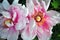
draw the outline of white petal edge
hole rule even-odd
[[[2,3],[0,3],[0,12],[5,9],[3,7],[2,4]]]
[[[17,40],[18,39],[19,31],[10,30],[7,37],[7,40]]]
[[[39,2],[36,0],[32,0],[35,6],[39,5]]]
[[[46,8],[45,7],[46,11],[49,7],[51,0],[42,0],[45,2]]]
[[[5,10],[9,10],[8,9],[10,5],[7,0],[4,0],[2,3],[3,6]]]
[[[25,7],[25,5],[20,6],[21,8],[20,9],[22,13],[22,15],[26,17],[28,14],[28,9],[29,8]]]
[[[46,11],[46,6],[44,1],[42,0],[38,0],[41,7],[43,7]]]
[[[35,19],[31,19],[30,22],[30,31],[32,34],[31,35],[33,40],[36,36],[37,34],[37,26],[35,21],[33,20]]]
[[[42,34],[39,29],[38,31],[38,35],[37,36],[39,40],[49,40],[51,36],[52,35],[48,34],[49,33],[45,31],[44,30]]]
[[[14,21],[17,15],[17,14],[18,13],[14,12],[12,20]]]
[[[60,13],[56,11],[52,10],[51,10],[47,12],[47,15],[51,17],[57,21],[58,21],[59,24],[60,22]]]
[[[31,14],[32,12],[33,14],[34,9],[34,5],[32,0],[26,0],[26,5],[28,9],[30,16]]]
[[[28,8],[26,7],[24,6],[26,5],[18,4],[14,6],[18,6],[21,14],[26,17],[28,14]]]
[[[22,36],[23,40],[33,40],[36,36],[37,35],[36,30],[37,32],[35,25],[36,27],[34,20],[30,20],[30,24],[28,24],[29,26],[27,28],[27,25],[22,33],[21,38]]]
[[[15,26],[16,30],[21,30],[25,28],[26,26],[26,18],[24,17],[20,17],[20,19],[19,19],[17,24],[15,25],[16,27]]]
[[[14,5],[18,4],[18,1],[20,0],[14,0],[12,4]]]
[[[22,39],[25,40],[32,40],[32,37],[30,33],[30,29],[27,28],[29,27],[26,27],[23,31],[21,35]],[[28,31],[28,34],[27,32]],[[27,30],[27,29],[28,29],[28,30]]]
[[[1,28],[0,31],[1,36],[0,34],[1,38],[6,39],[8,34],[8,29],[5,29]]]
[[[46,33],[43,33],[41,37],[38,37],[39,40],[50,40],[51,36],[50,34],[49,38]]]
[[[35,19],[31,19],[29,25],[30,23],[31,31],[35,29],[36,28],[36,24],[34,20]]]
[[[11,18],[11,16],[9,12],[3,11],[1,12],[4,17],[7,18]]]

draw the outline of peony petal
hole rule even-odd
[[[28,10],[25,6],[24,4],[22,7],[24,9],[22,11],[24,12],[22,14],[26,17],[28,14]]]
[[[14,11],[12,20],[14,21],[17,15],[16,11],[15,13]]]
[[[29,24],[31,29],[31,31],[35,29],[36,29],[36,24],[34,20],[35,19],[31,19]]]
[[[9,30],[8,37],[7,35],[7,40],[17,40],[18,39],[19,31]]]
[[[7,0],[4,0],[2,3],[2,4],[4,8],[4,9],[8,10],[8,9],[10,5]]]
[[[1,26],[4,20],[3,16],[0,16],[0,24]]]
[[[47,15],[51,17],[53,19],[57,21],[54,21],[60,23],[60,13],[52,10],[51,10],[47,12]]]
[[[37,29],[36,29],[33,19],[32,21],[31,19],[30,24],[28,24],[22,33],[22,36],[23,40],[31,40],[35,38],[37,34]]]
[[[46,36],[48,35],[44,33],[44,35],[43,33],[41,37],[38,37],[39,40],[50,40],[50,37]]]
[[[0,30],[0,34],[1,38],[6,39],[8,35],[8,29],[5,29],[1,28]]]
[[[20,17],[19,21],[18,19],[18,23],[17,23],[15,28],[17,29],[15,30],[20,30],[24,29],[26,25],[26,21],[27,21],[25,17]]]
[[[0,19],[0,29],[5,27],[2,26],[4,25],[3,24],[5,20],[3,16],[1,16]]]
[[[34,38],[32,36],[34,35],[32,34],[29,27],[26,27],[22,33],[21,36],[23,39],[24,40],[32,40]]]
[[[28,9],[30,14],[33,13],[34,9],[34,5],[32,1],[33,0],[26,0],[26,5]]]
[[[20,9],[21,14],[26,17],[28,14],[28,9],[24,6],[26,5],[21,6],[23,5],[18,5]]]
[[[58,21],[52,18],[48,18],[46,21],[46,22],[48,25],[49,29],[47,29],[49,30],[45,29],[46,31],[50,31],[50,34],[54,33],[52,32],[53,26],[55,26],[58,22]]]
[[[23,39],[24,40],[32,40],[32,38],[29,27],[27,25],[26,27],[22,33],[21,36]]]
[[[48,9],[50,4],[51,0],[42,0],[44,1],[46,6],[46,11]]]
[[[3,11],[2,13],[4,17],[9,18],[11,18],[11,16],[9,12]]]
[[[32,20],[30,20],[30,25],[29,23],[30,27],[30,30],[32,34],[32,38],[34,39],[36,37],[37,33],[37,27],[35,22],[32,18]]]
[[[39,29],[37,32],[39,34],[37,35],[39,40],[49,40],[51,36],[50,32],[41,30],[44,32],[42,34]]]
[[[20,0],[14,0],[12,4],[14,5],[18,4],[18,1]]]
[[[21,16],[21,14],[26,17],[28,15],[28,11],[27,7],[24,6],[26,5],[18,4],[14,6],[17,6],[15,7],[19,6],[18,7],[17,10],[21,10],[16,12],[18,13],[19,11]]]
[[[1,3],[0,4],[0,13],[3,9],[4,11],[4,9]]]
[[[44,10],[47,10],[50,4],[50,1],[52,0],[39,0],[40,4],[46,9]]]
[[[39,5],[39,2],[36,0],[32,0],[35,6]]]

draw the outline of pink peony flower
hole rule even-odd
[[[52,32],[52,30],[53,26],[54,26],[58,23],[60,23],[60,14],[57,12],[52,10],[48,11],[47,10],[49,6],[51,0],[26,0],[26,5],[28,9],[29,14],[28,14],[27,18],[28,18],[29,23],[27,23],[27,25],[23,31],[21,35],[21,36],[23,39],[24,40],[32,40],[37,36],[39,40],[49,40],[51,36]]]
[[[19,31],[23,29],[26,25],[27,19],[26,18],[28,11],[27,13],[27,9],[23,4],[23,6],[20,4],[14,4],[16,5],[13,4],[8,6],[8,8],[5,7],[7,6],[3,6],[9,3],[7,3],[2,5],[1,3],[0,9],[1,7],[0,14],[1,12],[2,16],[0,16],[0,37],[4,39],[11,40],[17,40],[18,39]],[[6,2],[5,0],[4,2]]]

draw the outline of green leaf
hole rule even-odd
[[[38,40],[38,39],[37,35],[33,40]]]
[[[51,2],[52,6],[56,9],[59,8],[60,4],[60,2],[56,0],[53,0],[53,2]]]

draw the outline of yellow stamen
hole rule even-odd
[[[4,27],[7,28],[8,28],[7,24],[12,22],[12,20],[10,19],[6,20],[4,22]]]
[[[40,21],[41,19],[40,15],[39,17],[38,15],[36,18],[36,21]]]

